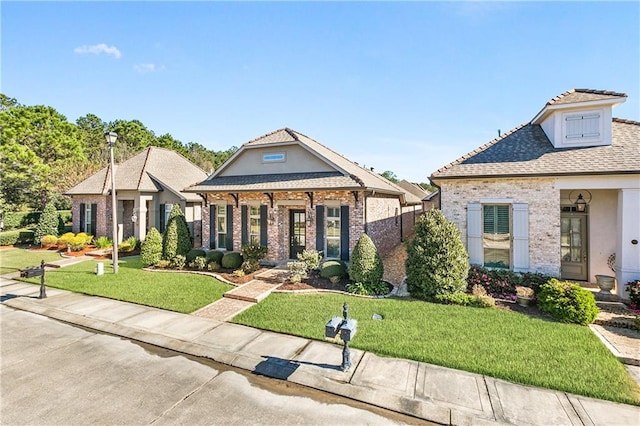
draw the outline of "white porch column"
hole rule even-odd
[[[124,204],[122,200],[116,200],[117,206],[117,239],[115,240],[117,244],[119,244],[123,241],[124,229],[123,223],[124,215]]]
[[[616,253],[616,265],[617,295],[622,298],[628,299],[628,295],[625,289],[626,283],[632,280],[640,279],[640,222],[639,218],[640,208],[640,189],[635,188],[631,189],[620,189],[618,192],[618,198],[617,219],[618,225],[617,229],[618,233]]]
[[[137,217],[137,221],[134,225],[134,236],[140,240],[144,240],[146,236],[146,230],[147,226],[146,221],[146,215],[147,211],[146,204],[146,197],[142,196],[136,196],[134,203],[134,213]]]

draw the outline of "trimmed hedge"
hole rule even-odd
[[[141,261],[144,266],[150,266],[155,265],[162,259],[162,236],[156,228],[152,227],[147,234],[145,239],[141,245]]]
[[[342,278],[347,276],[347,269],[346,265],[343,261],[335,260],[329,260],[324,262],[320,266],[320,276],[324,278],[338,277]]]
[[[538,296],[538,305],[541,310],[550,314],[555,318],[561,321],[566,322],[587,325],[593,322],[598,314],[598,310],[594,295],[588,290],[582,288],[577,284],[566,281],[560,281],[552,278],[549,282],[541,286]]]
[[[243,258],[241,254],[237,252],[228,252],[230,253],[225,253],[222,259],[221,264],[223,268],[228,269],[232,269],[234,270],[240,268],[243,262]]]
[[[15,230],[37,224],[39,222],[42,212],[38,211],[33,211],[29,212],[5,212],[3,216],[4,227],[8,230]],[[72,221],[72,214],[71,210],[58,210],[58,224],[64,225]]]
[[[222,263],[222,259],[224,255],[225,254],[221,251],[217,250],[215,250],[207,252],[206,256],[207,260],[208,263],[212,263],[214,262],[220,264]]]
[[[206,253],[204,250],[200,249],[191,249],[186,255],[186,259],[187,263],[191,263],[192,262],[198,257],[206,257]]]
[[[4,246],[20,244],[28,244],[33,242],[34,236],[34,231],[27,229],[18,229],[20,230],[15,230],[3,232],[0,232],[0,245]]]
[[[363,234],[358,240],[353,250],[352,255],[349,274],[352,281],[366,285],[376,285],[382,280],[384,269],[382,261],[375,245],[371,239],[367,234]]]

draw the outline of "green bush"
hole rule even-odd
[[[151,228],[147,234],[144,241],[141,246],[141,261],[144,266],[148,266],[157,265],[162,257],[162,236],[156,228]]]
[[[241,266],[241,270],[246,274],[250,274],[259,270],[260,269],[260,265],[258,261],[256,260],[244,260]]]
[[[440,210],[432,209],[420,216],[414,228],[415,235],[408,245],[407,252],[408,256],[405,263],[408,287],[409,292],[416,298],[429,300],[440,294],[448,294],[463,293],[468,285],[466,281],[469,268],[467,252],[460,238],[460,233],[456,225],[448,220]]]
[[[5,212],[3,215],[3,220],[5,229],[10,230],[19,230],[19,228],[28,227],[28,226],[37,224],[40,218],[41,212],[31,211],[33,212]]]
[[[565,281],[560,281],[554,278],[545,284],[541,286],[538,296],[538,306],[541,310],[550,314],[560,321],[585,325],[592,323],[598,314],[598,310],[593,293],[588,290],[582,288],[577,284]]]
[[[207,266],[207,270],[212,271],[216,271],[220,270],[221,266],[219,262],[214,261],[210,261]]]
[[[346,285],[346,291],[353,294],[364,295],[384,295],[389,293],[390,289],[388,284],[382,281],[378,281],[377,283],[368,283],[366,284],[358,282],[353,282]]]
[[[347,270],[346,265],[343,261],[335,260],[330,260],[322,263],[320,267],[320,276],[324,278],[338,277],[342,278],[347,276]]]
[[[216,250],[212,250],[212,251],[207,252],[206,256],[208,263],[217,262],[215,263],[221,264],[224,253],[221,251]]]
[[[45,235],[40,238],[40,241],[41,247],[46,248],[56,246],[58,238],[54,235]]]
[[[230,269],[235,270],[241,267],[243,262],[243,258],[241,254],[237,252],[228,252],[230,253],[225,253],[221,261],[221,264],[224,269]]]
[[[82,238],[84,241],[85,245],[87,245],[91,244],[93,240],[93,236],[88,234],[84,232],[81,232],[76,235],[77,238]]]
[[[87,241],[86,234],[82,236],[79,232],[79,234],[70,239],[69,244],[71,248],[72,251],[82,251],[87,245]]]
[[[314,270],[318,268],[322,259],[322,253],[316,250],[310,249],[306,249],[302,252],[297,255],[298,260],[305,263],[307,270]]]
[[[191,249],[186,255],[186,261],[189,263],[193,262],[197,257],[204,257],[206,261],[206,253],[204,250],[200,249]]]
[[[41,238],[46,235],[51,235],[58,236],[58,221],[59,217],[56,209],[53,203],[48,203],[45,207],[43,212],[40,216],[39,220],[34,232],[34,242],[37,244],[41,242]]]
[[[102,249],[107,248],[112,246],[112,240],[105,236],[102,236],[95,239],[94,243],[96,247]]]
[[[7,231],[0,233],[0,245],[5,246],[19,244],[27,244],[33,242],[33,231],[26,229],[21,229],[17,230]]]
[[[466,293],[456,293],[452,294],[439,294],[434,297],[434,300],[439,303],[445,304],[485,308],[495,307],[495,299],[487,295],[474,295]]]
[[[257,263],[266,256],[267,251],[267,247],[260,246],[259,244],[253,243],[244,245],[241,249],[242,256],[245,261],[249,261]]]
[[[118,245],[118,251],[121,252],[128,253],[132,252],[138,248],[140,244],[140,241],[134,236],[130,236],[132,237],[129,237],[124,241]]]
[[[362,234],[358,240],[353,250],[352,255],[349,272],[350,278],[352,281],[366,285],[376,285],[382,280],[383,272],[383,263],[375,245],[367,234]]]
[[[74,232],[69,232],[64,234],[58,238],[57,246],[59,249],[63,249],[66,250],[68,245],[75,236]]]
[[[287,262],[287,268],[289,272],[288,279],[292,282],[299,282],[303,279],[308,277],[308,266],[305,262],[301,261],[294,261],[290,262]]]
[[[177,255],[185,256],[192,248],[192,243],[186,220],[181,210],[180,206],[176,202],[173,206],[169,216],[166,230],[164,234],[163,243],[163,259],[172,259]]]
[[[198,256],[192,260],[189,264],[190,267],[199,270],[203,270],[207,269],[207,264],[206,257],[204,256]]]
[[[182,255],[176,255],[171,259],[170,263],[170,267],[182,270],[184,268],[186,264],[186,257]]]

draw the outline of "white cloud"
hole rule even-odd
[[[104,43],[100,43],[95,45],[83,45],[74,49],[74,53],[79,54],[93,54],[98,55],[103,53],[116,58],[121,58],[121,53],[117,47],[113,46],[109,46]]]
[[[144,64],[135,64],[133,67],[137,72],[142,73],[156,72],[164,69],[164,66],[157,66],[156,64],[150,63],[146,63]]]

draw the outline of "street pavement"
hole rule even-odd
[[[440,424],[481,425],[490,424],[544,425],[640,425],[640,407],[616,403],[545,389],[515,384],[489,377],[404,359],[378,357],[372,353],[352,350],[352,368],[347,373],[340,370],[342,348],[334,344],[258,330],[253,328],[122,302],[52,289],[47,290],[48,299],[37,299],[38,286],[0,278],[1,292],[6,306],[39,314],[84,327],[187,354],[208,359],[255,373],[284,380]]]
[[[2,323],[0,424],[20,425],[57,424],[232,424],[386,424],[419,423],[417,419],[381,409],[373,410],[369,406],[300,386],[255,375],[209,361],[203,362],[169,350],[83,329],[35,314],[0,306]]]

